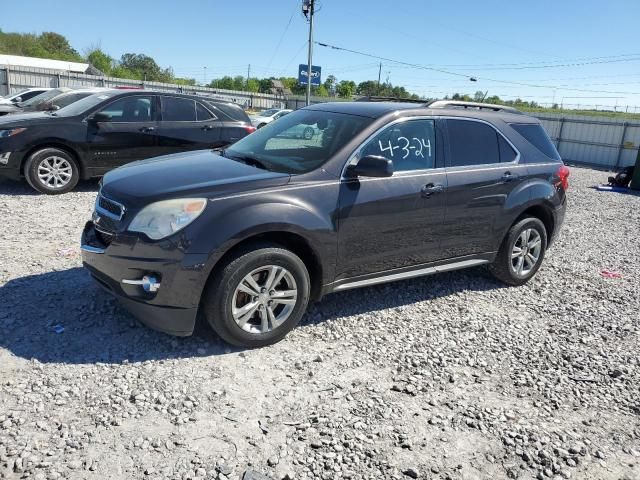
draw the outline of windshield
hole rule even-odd
[[[25,101],[20,103],[20,107],[29,107],[34,106],[47,101],[63,93],[63,90],[55,89],[50,90],[35,96]]]
[[[0,98],[5,99],[15,98],[21,96],[23,93],[28,91],[30,89],[23,89],[16,93],[10,93],[4,96],[0,97]]]
[[[71,116],[80,115],[98,104],[119,93],[115,91],[107,91],[90,95],[80,100],[74,102],[67,106],[60,109],[55,112],[56,116]]]
[[[303,109],[291,113],[265,126],[229,147],[223,154],[227,157],[254,164],[258,163],[268,170],[293,174],[305,173],[316,169],[322,165],[334,154],[371,123],[372,119],[348,114]]]
[[[266,117],[270,117],[274,115],[280,111],[279,109],[269,109],[257,114],[260,116]]]

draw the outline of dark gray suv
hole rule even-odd
[[[197,151],[133,163],[105,174],[92,218],[82,236],[83,263],[99,284],[120,299],[135,315],[152,327],[177,335],[191,335],[199,310],[222,338],[233,344],[254,347],[277,342],[300,321],[309,303],[327,293],[484,264],[497,278],[510,285],[520,285],[530,280],[541,266],[545,252],[560,229],[565,213],[569,172],[538,120],[509,107],[438,100],[430,104],[358,102],[321,104],[298,110],[260,129],[221,152]],[[311,138],[291,134],[309,126],[316,132]]]

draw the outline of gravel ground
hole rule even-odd
[[[598,192],[589,187],[606,179],[607,173],[573,168],[568,217],[560,237],[536,278],[525,287],[505,289],[480,268],[331,295],[313,307],[300,326],[279,345],[247,352],[229,348],[203,325],[192,338],[178,339],[146,329],[97,288],[82,269],[77,245],[81,230],[92,209],[97,184],[83,184],[80,190],[60,197],[37,196],[21,183],[0,183],[0,478],[73,479],[135,478],[170,479],[258,478],[257,471],[271,478],[435,478],[440,479],[541,478],[640,479],[640,196]],[[604,278],[602,270],[617,272],[621,278]]]

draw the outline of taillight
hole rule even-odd
[[[567,166],[563,165],[559,168],[559,169],[557,173],[558,179],[559,177],[559,182],[562,186],[565,191],[567,191],[569,186],[568,178],[570,175],[570,170]]]
[[[252,133],[257,130],[256,129],[254,126],[245,126],[243,127],[247,133],[248,134]]]

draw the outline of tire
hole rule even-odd
[[[547,246],[547,234],[546,229],[542,221],[534,217],[527,217],[520,220],[512,226],[507,234],[493,263],[489,267],[490,272],[499,280],[509,285],[518,286],[525,284],[537,273],[544,259]],[[526,238],[527,248],[521,248]]]
[[[216,333],[228,343],[236,346],[252,348],[270,345],[278,342],[297,325],[306,311],[310,293],[310,280],[307,268],[300,258],[290,251],[275,245],[257,245],[242,250],[219,268],[210,281],[203,298],[203,312],[208,322]],[[246,278],[250,276],[259,287],[266,287],[272,274],[278,279],[267,291],[259,292]],[[257,296],[248,292],[257,292]],[[234,319],[234,305],[236,310]]]
[[[303,131],[303,138],[306,140],[311,140],[313,137],[315,133],[314,129],[311,127],[306,127]]]
[[[262,123],[258,125],[257,128],[258,129],[259,129],[265,126],[266,124],[267,123]]]
[[[31,187],[41,193],[52,195],[61,194],[71,191],[77,184],[79,180],[79,169],[76,161],[68,152],[55,148],[43,148],[33,153],[28,159],[24,167],[24,176]],[[53,172],[52,176],[46,177],[47,172]]]

